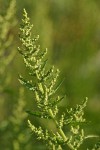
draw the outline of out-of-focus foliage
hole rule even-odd
[[[10,84],[12,75],[11,74],[9,70],[10,70],[9,66],[11,65],[13,60],[16,53],[15,49],[14,48],[14,31],[13,31],[15,26],[17,22],[15,16],[16,8],[16,4],[15,0],[12,0],[9,4],[9,5],[4,12],[0,10],[0,110],[1,114],[0,121],[2,121],[7,114],[5,113],[8,113],[9,108],[6,108],[7,105],[9,105],[8,102],[9,101],[7,97],[9,98],[11,90],[10,92],[11,87]],[[1,5],[0,5],[1,7],[3,6]]]
[[[78,0],[44,0],[40,1],[34,0],[22,0],[24,1],[17,0],[16,6],[17,14],[13,19],[17,18],[17,22],[20,22],[23,8],[25,8],[29,14],[31,20],[35,27],[35,33],[40,35],[40,42],[42,48],[48,47],[49,61],[59,67],[62,73],[61,78],[65,78],[59,93],[66,95],[66,99],[61,103],[61,111],[67,105],[68,107],[80,102],[80,100],[87,96],[89,100],[86,112],[86,118],[91,122],[85,127],[87,133],[100,134],[100,76],[100,35],[100,2],[97,0],[86,0],[82,1]],[[18,101],[19,94],[18,89],[20,85],[17,79],[18,74],[18,70],[26,74],[26,71],[24,67],[22,62],[17,54],[4,71],[2,76],[0,73],[0,113],[3,115],[0,115],[0,122],[10,117],[13,113],[13,105],[17,105]],[[10,30],[9,31],[6,36],[2,46],[4,47],[4,42],[5,44],[7,40],[11,40],[14,35],[14,39],[9,48],[2,48],[3,50],[4,57],[1,58],[1,53],[0,56],[0,70],[3,70],[4,61],[1,59],[7,58],[16,52],[18,44],[18,35],[16,34],[19,30],[12,26],[14,21],[10,21],[10,28],[7,27],[6,30]],[[2,17],[5,17],[11,0],[0,0],[0,39],[2,38],[1,34],[3,30],[1,30],[2,26]],[[6,131],[8,130],[6,123],[7,122],[3,122],[2,133],[0,129],[0,150],[4,149],[1,143],[2,135],[5,135],[4,139],[8,136]],[[33,99],[32,95],[25,91],[25,96],[27,108],[34,106],[31,100]],[[90,140],[84,142],[85,147],[81,147],[81,150],[87,149],[85,148],[92,149],[93,145],[97,140],[96,140],[90,143]],[[32,149],[44,149],[44,147],[39,146],[34,137],[33,143],[37,145],[36,147],[32,145]],[[38,124],[39,123],[36,118],[34,123]],[[42,126],[46,125],[41,121]],[[12,11],[11,15],[14,15],[14,12]],[[1,52],[1,44],[0,46],[0,54]],[[11,139],[8,138],[10,143]],[[53,126],[51,125],[48,124],[48,126]],[[8,54],[13,53],[10,55]]]

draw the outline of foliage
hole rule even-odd
[[[12,51],[14,39],[13,27],[14,28],[17,22],[16,19],[15,15],[16,9],[15,10],[16,6],[16,2],[15,0],[11,0],[8,7],[4,12],[4,14],[0,14],[0,111],[2,115],[0,119],[0,121],[4,121],[5,123],[5,120],[4,119],[8,110],[8,105],[7,100],[8,99],[10,91],[11,77],[12,76],[10,71],[7,71],[10,69],[8,69],[13,60],[16,53],[17,52],[13,49]],[[2,124],[6,124],[4,123],[2,122]],[[6,106],[7,104],[7,108]],[[7,96],[7,99],[6,98]]]
[[[18,47],[18,51],[22,56],[27,69],[30,76],[31,80],[26,79],[20,75],[19,78],[20,83],[34,93],[38,111],[33,112],[31,111],[27,111],[28,113],[32,115],[43,119],[52,120],[56,127],[56,132],[50,131],[47,129],[42,128],[41,126],[37,127],[30,122],[32,121],[28,120],[28,122],[29,126],[33,132],[37,137],[38,140],[46,141],[45,142],[49,149],[54,149],[52,150],[59,149],[59,150],[63,149],[63,146],[66,145],[71,149],[73,150],[77,150],[83,142],[86,137],[86,136],[82,127],[81,128],[81,124],[85,122],[84,115],[84,108],[86,107],[87,99],[86,97],[85,101],[80,105],[77,105],[74,109],[70,108],[72,109],[62,112],[64,113],[60,115],[60,118],[57,117],[59,109],[57,104],[65,97],[56,96],[57,94],[56,93],[61,84],[61,83],[57,85],[58,78],[59,74],[59,70],[54,68],[54,66],[52,66],[49,70],[47,64],[47,59],[45,58],[46,52],[47,54],[47,49],[43,51],[38,43],[39,36],[34,36],[34,38],[31,37],[31,32],[33,25],[30,24],[30,19],[28,18],[26,10],[24,9],[23,17],[21,26],[20,27],[20,35],[19,33],[20,40],[22,44],[21,47]],[[65,126],[69,127],[69,131],[65,135],[63,127]]]
[[[27,114],[25,112],[25,104],[26,106],[25,102],[24,93],[24,89],[22,88],[20,88],[19,95],[19,97],[16,104],[15,105],[13,109],[13,113],[11,117],[10,116],[9,121],[12,127],[11,131],[12,133],[12,144],[13,150],[21,150],[21,148],[25,147],[27,143],[28,139],[28,136],[25,135],[27,131],[27,128],[25,128],[25,123],[24,123],[27,117]]]
[[[1,86],[0,87],[0,93],[3,89],[3,86],[6,86],[7,82],[6,84],[8,78],[7,77],[8,76],[3,72],[7,72],[6,71],[7,66],[11,63],[12,59],[13,59],[16,52],[15,51],[11,51],[11,46],[13,42],[14,35],[11,33],[10,33],[11,31],[9,30],[13,29],[14,25],[15,27],[16,21],[15,16],[16,8],[15,10],[16,2],[15,0],[12,0],[9,5],[8,9],[6,11],[5,15],[0,15],[0,33],[1,31],[0,36],[0,66],[3,66],[1,67],[0,68],[0,85],[3,85]],[[5,76],[6,75],[6,78]]]
[[[99,117],[100,107],[100,93],[99,89],[100,80],[99,76],[100,72],[100,40],[99,36],[100,26],[99,15],[100,11],[99,6],[99,1],[90,0],[84,1],[76,1],[72,0],[68,1],[64,0],[60,1],[49,0],[38,1],[16,0],[0,0],[0,115],[0,149],[9,150],[22,150],[45,149],[45,144],[47,145],[47,149],[62,149],[70,149],[68,145],[79,147],[80,150],[100,150],[100,143],[98,140],[98,136],[100,133],[100,121]],[[25,7],[28,11],[31,18],[34,22],[35,30],[30,32],[31,36],[30,39],[37,39],[37,41],[33,41],[33,47],[39,43],[41,45],[40,50],[31,55],[28,50],[29,58],[35,55],[36,60],[42,60],[38,63],[42,65],[40,74],[44,73],[42,80],[45,79],[42,83],[44,93],[41,98],[41,87],[39,87],[39,80],[34,74],[33,70],[28,67],[24,68],[24,64],[16,53],[17,42],[19,43],[16,26],[21,17],[21,10]],[[57,83],[51,88],[56,92],[49,97],[48,96],[49,92],[47,91],[48,102],[45,102],[46,92],[45,83],[47,87],[52,84],[52,80]],[[89,97],[88,106],[85,108],[87,102],[87,98],[79,105],[74,106],[76,103],[80,103],[80,99],[86,96]],[[21,72],[19,78],[20,82],[26,86],[25,93],[22,87],[21,88],[17,79],[18,77],[18,72]],[[41,59],[41,54],[45,53],[41,48],[48,47],[49,51],[45,50],[46,55]],[[59,70],[57,70],[52,65],[50,68],[49,63],[56,65],[60,68],[61,72],[59,77]],[[47,108],[52,110],[55,119],[48,113]],[[36,65],[36,61],[27,61],[34,67]],[[38,31],[41,38],[38,41],[38,36],[33,36]],[[25,52],[22,45],[20,50],[19,48],[19,52]],[[27,118],[26,112],[29,114],[28,123],[29,129],[27,125]],[[68,140],[64,143],[63,143],[65,136]],[[56,81],[53,80],[58,75]],[[84,107],[85,109],[85,118],[84,115]],[[65,76],[65,80],[61,79]],[[63,84],[62,88],[58,88]],[[44,102],[46,103],[44,110]],[[28,109],[25,113],[26,107]],[[62,134],[61,130],[63,131],[64,135]],[[49,57],[49,60],[46,58]],[[37,101],[39,97],[39,101]],[[65,95],[67,96],[60,96]]]
[[[2,114],[0,118],[0,134],[1,138],[0,147],[5,149],[5,143],[2,138],[7,139],[8,135],[8,131],[9,118],[6,118],[6,115],[8,115],[8,104],[9,94],[7,90],[8,88],[8,91],[11,83],[11,74],[8,70],[9,66],[12,62],[16,53],[16,51],[14,50],[12,50],[14,40],[14,36],[13,29],[17,23],[15,15],[16,11],[16,2],[15,0],[11,0],[9,3],[8,9],[7,7],[4,12],[5,13],[1,13],[0,16],[0,114]],[[6,144],[7,146],[7,143]]]
[[[10,115],[6,118],[2,112],[2,110],[5,111],[4,113],[9,113],[7,109],[8,107],[9,92],[7,92],[7,88],[11,93],[11,99],[13,99],[9,102],[13,102],[14,101],[12,92],[11,81],[12,83],[11,78],[12,74],[11,73],[8,69],[13,60],[16,53],[15,48],[13,50],[14,36],[13,29],[15,26],[17,22],[15,15],[16,11],[16,2],[15,0],[11,0],[7,9],[4,13],[5,14],[0,15],[0,109],[1,107],[0,112],[3,115],[0,118],[1,123],[0,124],[0,135],[1,137],[0,148],[8,149],[19,150],[25,145],[26,145],[28,140],[29,140],[29,136],[24,137],[26,136],[25,135],[28,131],[28,130],[25,126],[24,122],[27,116],[24,109],[25,105],[25,101],[23,97],[24,96],[24,92],[22,88],[20,88],[20,92],[18,92],[18,96],[15,95],[17,101],[12,108],[11,112],[10,110]],[[25,133],[21,132],[24,127],[24,132]],[[11,142],[7,142],[10,138]],[[5,93],[7,94],[7,98],[6,99]],[[6,140],[6,145],[5,142],[4,142]],[[6,107],[7,104],[7,108]]]

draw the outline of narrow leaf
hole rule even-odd
[[[56,92],[60,87],[64,81],[66,79],[63,79],[57,86],[53,92],[52,94],[56,93]]]
[[[52,117],[45,113],[39,112],[32,112],[28,110],[26,112],[31,115],[33,115],[40,118],[51,119]]]
[[[63,100],[65,96],[62,97],[58,100],[53,101],[50,105],[53,106],[57,105],[57,104]]]
[[[32,85],[29,81],[25,80],[22,76],[19,76],[19,80],[21,84],[26,86],[27,89],[28,87],[28,89],[33,91],[36,90],[36,87]]]

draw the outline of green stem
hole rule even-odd
[[[64,133],[62,129],[60,128],[59,127],[57,120],[55,120],[53,113],[51,109],[47,110],[49,111],[49,113],[53,120],[56,125],[57,128],[59,133],[63,139],[65,143],[68,139],[68,138]],[[68,147],[72,150],[73,150],[73,148],[71,144],[67,143]]]
[[[53,145],[53,150],[55,150],[55,145]]]

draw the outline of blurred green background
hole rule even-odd
[[[34,136],[30,132],[30,131],[27,127],[27,116],[23,117],[23,121],[18,130],[19,125],[17,125],[15,130],[14,123],[11,118],[16,116],[17,117],[24,113],[26,109],[34,109],[34,99],[31,92],[26,89],[24,89],[23,99],[24,99],[25,106],[21,105],[22,112],[18,110],[19,106],[18,100],[21,98],[19,93],[21,86],[18,80],[18,74],[26,75],[26,70],[21,57],[17,52],[17,48],[20,44],[19,43],[18,34],[22,16],[23,8],[26,8],[32,23],[34,25],[33,34],[40,34],[40,44],[43,49],[47,47],[48,49],[48,53],[49,63],[54,65],[61,70],[60,76],[60,80],[65,79],[59,91],[60,95],[66,95],[66,97],[60,106],[61,110],[68,107],[72,107],[76,104],[81,103],[84,98],[88,97],[89,99],[87,107],[85,111],[85,116],[90,123],[84,127],[87,134],[91,134],[100,135],[100,0],[82,0],[84,1],[76,0],[78,1],[72,0],[22,0],[24,1],[17,0],[16,5],[16,13],[14,16],[17,20],[16,24],[13,28],[9,28],[8,37],[10,33],[13,37],[13,41],[8,50],[15,51],[16,54],[10,64],[6,66],[5,72],[2,76],[6,76],[7,83],[5,86],[1,84],[2,91],[0,94],[0,147],[1,150],[31,150],[35,149],[46,150],[45,145],[40,143],[36,141]],[[0,14],[4,15],[9,5],[10,0],[0,0]],[[93,145],[98,139],[92,139],[84,142],[80,150],[84,150],[88,147],[91,149]],[[40,123],[44,125],[42,121],[38,121],[35,117],[32,122],[34,122],[38,125]],[[18,113],[18,116],[14,115]],[[13,112],[16,110],[16,113]],[[16,142],[19,141],[19,143]]]

